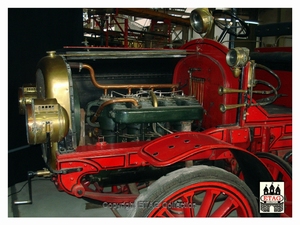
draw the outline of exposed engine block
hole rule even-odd
[[[99,100],[92,101],[88,104],[86,113],[88,125],[95,128],[93,134],[95,136],[103,135],[105,141],[111,143],[119,142],[138,141],[150,140],[157,137],[176,131],[191,131],[191,125],[194,120],[200,121],[203,113],[203,109],[195,97],[171,93],[157,92],[151,91],[140,91],[134,95],[115,97],[102,96]]]
[[[121,71],[117,71],[113,74],[104,75],[111,67],[105,69],[105,63],[88,61],[92,64],[69,62],[64,56],[51,54],[39,61],[36,77],[36,85],[24,85],[20,90],[20,114],[26,114],[28,143],[33,144],[55,143],[58,147],[53,147],[62,153],[73,151],[80,145],[94,144],[100,139],[108,143],[113,143],[151,140],[164,135],[178,131],[192,131],[192,124],[200,125],[203,115],[203,107],[195,97],[191,95],[187,96],[176,84],[160,83],[156,80],[152,83],[141,84],[137,79],[143,80],[147,77],[161,79],[168,76],[173,71],[169,68],[158,75],[149,69],[149,63],[154,66],[159,62],[170,62],[175,63],[179,59],[172,57],[163,59],[155,58],[148,58],[140,69],[134,73],[124,72],[124,77],[120,84],[115,84],[114,79],[120,77]],[[98,81],[108,78],[112,79],[111,83],[102,84]],[[78,59],[85,61],[86,57],[83,51]],[[140,70],[146,68],[150,71],[145,75]],[[72,60],[74,53],[70,56]]]

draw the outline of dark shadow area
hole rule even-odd
[[[37,63],[48,51],[60,49],[64,46],[71,45],[82,45],[83,38],[82,15],[82,8],[69,9],[65,8],[9,8],[8,11],[8,186],[27,179],[27,170],[33,170],[31,171],[42,169],[44,165],[41,155],[41,151],[40,146],[27,146],[25,122],[25,115],[19,115],[18,102],[18,88],[24,84],[35,83],[35,72]]]

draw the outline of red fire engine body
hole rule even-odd
[[[41,144],[44,158],[49,169],[36,172],[32,175],[49,176],[60,191],[95,202],[114,204],[134,204],[129,212],[131,216],[156,217],[181,217],[185,216],[216,217],[236,216],[245,217],[268,216],[292,216],[292,177],[291,170],[292,134],[291,85],[291,74],[275,72],[251,59],[246,48],[229,49],[217,41],[204,38],[189,41],[179,49],[106,49],[95,47],[68,47],[56,52],[51,52],[38,63],[35,86],[23,86],[20,90],[20,101],[26,115],[28,138],[29,144]],[[258,205],[260,197],[259,181],[284,181],[285,197],[285,213],[277,214],[260,214]],[[133,63],[138,69],[131,68],[128,63]],[[147,72],[142,72],[140,68],[147,68]],[[107,71],[113,71],[110,77]],[[183,205],[192,207],[179,207]],[[282,93],[280,87],[284,87]]]

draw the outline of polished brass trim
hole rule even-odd
[[[47,143],[47,136],[49,133],[50,141],[53,142],[58,142],[62,140],[67,134],[69,130],[69,122],[67,113],[65,109],[58,104],[56,99],[33,99],[31,104],[26,105],[27,109],[26,109],[27,133],[27,139],[28,143],[33,145],[38,144]]]
[[[249,60],[250,49],[243,47],[237,47],[233,49],[230,49],[226,55],[226,60],[227,64],[231,67],[244,67]]]
[[[150,94],[153,105],[153,107],[158,107],[158,101],[156,96],[153,91],[154,90],[150,90]]]
[[[207,8],[197,8],[192,11],[190,15],[190,23],[192,27],[195,32],[201,34],[208,34],[210,31],[213,25],[213,17]]]
[[[51,55],[53,56],[47,56],[41,59],[38,64],[38,69],[36,75],[37,94],[37,98],[55,98],[60,105],[66,110],[69,118],[69,127],[71,131],[72,129],[71,106],[70,94],[69,85],[69,74],[67,69],[67,65],[61,56]]]
[[[248,91],[246,90],[235,89],[223,87],[219,87],[218,91],[219,95],[234,93],[245,93]]]
[[[33,99],[37,97],[37,95],[36,86],[32,84],[29,84],[25,85],[21,86],[23,87],[19,87],[18,95],[19,99],[19,114],[21,115],[25,115],[26,106],[27,104],[31,104],[32,100]]]
[[[237,104],[227,105],[221,104],[220,107],[220,111],[224,113],[225,112],[228,110],[238,108],[247,106],[246,105],[246,103],[242,103],[244,104]]]

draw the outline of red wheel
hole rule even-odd
[[[257,153],[256,155],[258,156],[267,167],[269,170],[275,182],[276,181],[284,181],[285,205],[285,213],[280,214],[281,217],[292,217],[292,168],[290,164],[285,161],[281,158],[273,154],[269,153]]]
[[[137,198],[135,202],[135,206],[130,213],[130,216],[139,217],[228,217],[232,216],[241,217],[254,217],[259,216],[257,202],[255,197],[247,185],[235,175],[219,168],[201,165],[192,167],[180,169],[170,173],[162,177],[151,185],[148,189]]]

